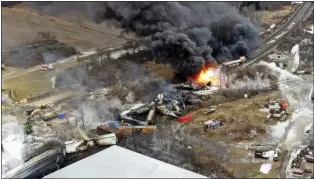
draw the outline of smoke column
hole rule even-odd
[[[73,7],[84,6],[87,14],[89,14],[95,22],[99,23],[107,19],[114,19],[118,20],[123,28],[129,29],[134,31],[139,35],[151,37],[151,49],[155,57],[162,62],[171,64],[178,74],[189,76],[196,74],[206,63],[220,63],[225,61],[239,59],[239,57],[247,55],[258,43],[258,28],[246,18],[238,14],[236,10],[229,5],[223,2],[81,2],[81,4],[76,3]],[[44,5],[50,9],[63,9],[54,7],[50,4]],[[58,6],[55,1],[53,5]]]
[[[258,29],[246,18],[240,15],[230,6],[222,2],[103,2],[100,4],[96,2],[91,10],[94,19],[100,21],[107,18],[115,18],[121,22],[122,27],[131,29],[140,35],[151,35],[151,46],[153,54],[156,58],[173,66],[177,72],[186,76],[195,75],[207,62],[220,62],[237,59],[241,56],[245,56],[257,45],[258,39]]]

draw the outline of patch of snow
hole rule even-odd
[[[296,44],[296,45],[292,47],[291,51],[291,55],[293,58],[294,59],[293,62],[292,66],[290,70],[291,72],[295,72],[299,65],[300,58],[299,53],[299,44]]]
[[[292,23],[291,24],[288,28],[288,29],[292,28],[295,23],[294,22]]]
[[[282,138],[285,132],[287,126],[288,126],[290,122],[291,121],[287,120],[283,122],[278,122],[276,125],[270,126],[270,130],[272,137],[279,139]]]
[[[86,56],[98,53],[94,50],[91,51],[89,51],[81,52],[81,53]]]
[[[113,53],[109,56],[114,59],[117,59],[121,57],[126,54],[127,54],[127,51],[125,50],[121,50],[123,51],[118,51],[114,53]]]
[[[57,76],[51,78],[52,85],[52,88],[55,89],[55,85],[56,77]]]
[[[277,25],[275,24],[271,24],[269,29],[266,31],[270,31]]]
[[[276,42],[274,41],[276,40],[272,40],[267,43],[269,44]]]
[[[259,110],[259,111],[264,112],[269,112],[269,109],[267,108],[262,108],[260,109]]]
[[[263,174],[268,174],[272,167],[272,164],[266,163],[268,164],[262,164],[260,168],[260,172],[265,173]]]

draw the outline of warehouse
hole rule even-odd
[[[163,162],[149,157],[118,146],[113,146],[106,149],[86,158],[66,167],[51,174],[46,176],[45,178],[205,178],[207,177],[198,174]]]

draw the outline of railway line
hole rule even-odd
[[[303,22],[309,17],[313,10],[313,3],[311,2],[303,2],[292,15],[287,22],[283,24],[283,25],[267,38],[261,42],[261,44],[254,50],[249,54],[247,59],[249,60],[248,62],[243,64],[244,65],[237,67],[240,68],[244,68],[249,66],[261,60],[261,58],[268,54],[270,52],[277,47],[278,43],[295,28],[302,22]]]

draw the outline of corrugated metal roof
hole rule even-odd
[[[53,173],[44,178],[205,178],[207,177],[198,174],[166,163],[149,157],[132,151],[118,146],[113,146],[106,149],[88,157],[77,162]]]

